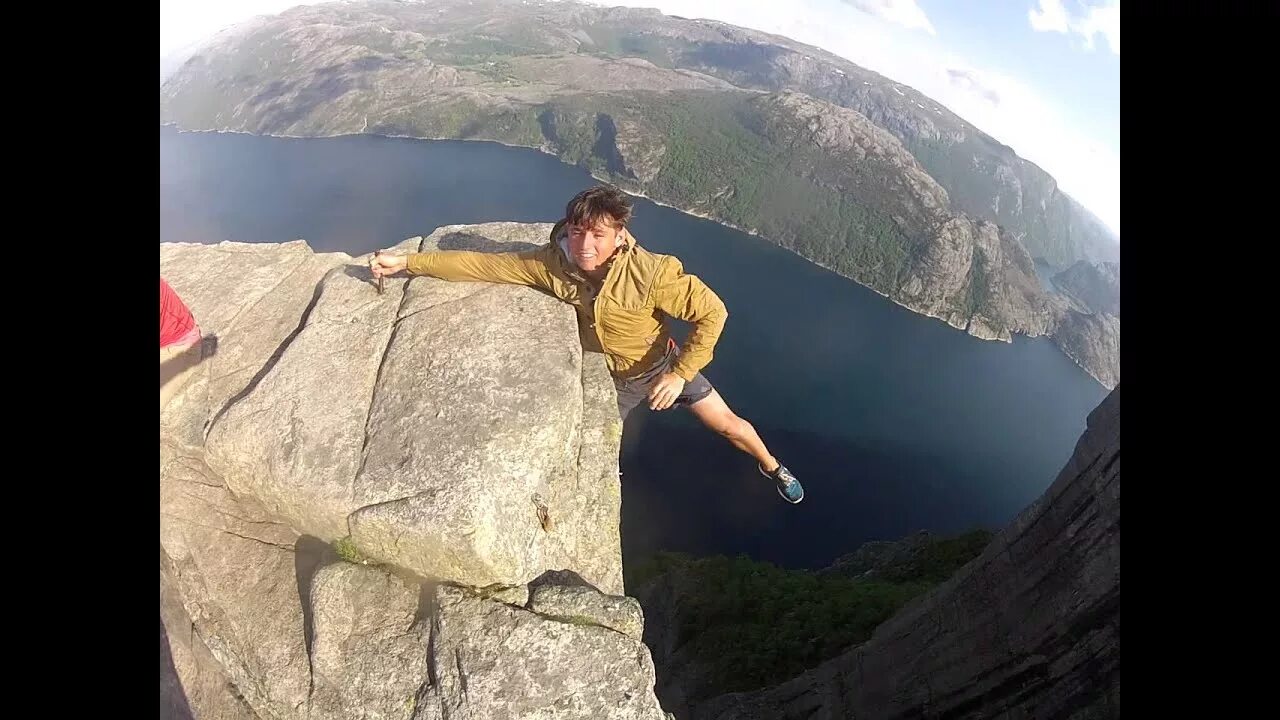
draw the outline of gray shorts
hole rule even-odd
[[[628,379],[614,378],[614,382],[617,393],[619,415],[624,422],[632,410],[642,404],[647,408],[648,397],[652,388],[664,373],[668,372],[680,353],[673,343],[668,353],[656,366],[636,377]],[[672,406],[689,406],[707,397],[713,392],[714,386],[699,372],[691,381],[686,382],[683,390]]]

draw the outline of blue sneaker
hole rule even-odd
[[[786,467],[780,464],[778,468],[771,473],[764,471],[762,467],[758,465],[761,474],[775,481],[779,493],[784,499],[793,504],[799,503],[804,498],[804,491],[802,485]]]

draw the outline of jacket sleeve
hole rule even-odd
[[[663,262],[654,283],[652,295],[656,307],[669,315],[694,324],[694,326],[671,370],[687,381],[691,381],[701,369],[711,362],[715,345],[719,339],[728,316],[727,309],[722,300],[697,276],[684,273],[682,264],[676,257],[667,257]]]
[[[496,253],[456,250],[426,252],[410,254],[407,261],[407,271],[409,275],[434,277],[450,281],[475,281],[524,285],[551,290],[551,276],[538,248],[528,251]]]

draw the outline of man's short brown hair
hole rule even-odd
[[[576,195],[566,206],[565,217],[567,224],[593,227],[603,219],[617,229],[625,227],[632,217],[633,211],[631,202],[627,195],[613,185],[601,184],[583,191]]]

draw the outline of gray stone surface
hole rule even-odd
[[[311,652],[313,683],[309,720],[334,719],[390,720],[408,718],[415,709],[419,692],[428,680],[427,653],[429,620],[420,616],[420,584],[373,567],[340,562],[321,568],[313,578],[309,598],[314,630]]]
[[[601,356],[582,352],[572,309],[535,289],[484,283],[452,283],[430,278],[389,278],[384,296],[378,295],[362,259],[342,261],[320,273],[331,258],[308,257],[301,243],[281,246],[162,248],[162,273],[176,277],[193,299],[193,312],[220,334],[218,353],[161,421],[183,452],[201,452],[201,427],[207,426],[206,461],[235,493],[252,496],[276,517],[301,531],[329,541],[349,536],[363,555],[435,578],[477,586],[525,583],[549,569],[571,567],[604,591],[622,592],[617,457],[620,438],[611,382]],[[405,240],[395,251],[471,244],[490,252],[544,242],[550,225],[498,224],[438,229],[430,238]],[[249,282],[290,288],[276,296],[240,292]],[[251,269],[252,248],[259,248],[268,267],[283,278]],[[224,320],[233,313],[215,305],[217,296],[241,309],[241,323]],[[220,282],[183,280],[214,272],[226,275]],[[225,363],[243,368],[223,377]],[[550,523],[540,521],[539,504],[546,508]],[[319,283],[303,293],[307,278]]]
[[[203,449],[205,434],[214,418],[267,369],[309,312],[318,282],[326,271],[350,259],[341,253],[314,254],[303,240],[277,244],[221,243],[214,245],[168,243],[160,245],[160,273],[191,310],[206,339],[207,357],[198,365],[189,382],[176,394],[161,419],[161,436],[189,453]]]
[[[414,720],[546,720],[557,719],[666,720],[653,691],[654,671],[648,649],[642,643],[613,630],[583,622],[563,622],[442,585],[437,594],[437,614],[431,641],[436,681],[423,696]]]
[[[220,670],[250,707],[264,717],[289,717],[307,704],[311,682],[304,631],[305,621],[295,576],[297,532],[275,521],[252,501],[236,499],[198,458],[177,457],[162,470],[160,486],[160,530],[162,613],[167,592],[173,618],[188,618],[186,629],[204,645]],[[168,629],[171,637],[184,631],[180,620]],[[201,682],[188,674],[183,687]],[[209,663],[199,663],[201,673],[212,670]],[[197,649],[194,639],[186,646]]]
[[[537,587],[532,591],[528,606],[532,611],[555,618],[589,622],[617,631],[638,641],[642,639],[644,623],[643,612],[637,600],[631,597],[605,594],[589,587],[548,585]]]

